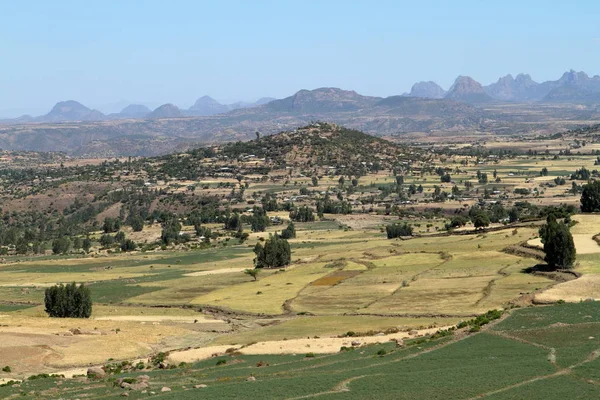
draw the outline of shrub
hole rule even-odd
[[[62,284],[47,288],[45,292],[45,310],[50,317],[67,318],[90,318],[92,311],[92,304],[91,295],[89,289],[82,284],[78,287],[74,282],[66,285]]]
[[[11,370],[10,366],[6,366],[2,368],[2,371],[8,373],[12,372],[11,371]]]

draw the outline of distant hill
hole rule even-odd
[[[540,100],[541,97],[539,92],[540,84],[532,80],[529,74],[520,74],[515,78],[509,74],[504,77],[499,78],[497,82],[484,87],[484,90],[487,94],[495,99],[506,101],[515,101],[513,102]]]
[[[355,111],[373,106],[382,98],[363,96],[353,91],[349,91],[336,88],[320,88],[313,90],[301,90],[292,96],[279,100],[275,100],[268,103],[264,106],[270,111],[277,112],[310,113],[337,112],[344,112]]]
[[[267,103],[274,100],[274,98],[265,97],[260,99],[255,102],[244,102],[242,101],[229,104],[222,104],[215,100],[209,96],[203,96],[196,101],[185,113],[192,116],[208,116],[226,113],[230,111],[235,110],[256,107]]]
[[[415,97],[425,98],[440,99],[445,97],[446,91],[436,83],[432,81],[423,81],[414,84],[411,89],[411,92],[406,96]]]
[[[168,118],[178,118],[184,116],[180,109],[176,106],[172,104],[168,103],[160,106],[153,111],[149,114],[148,114],[147,118],[153,119]]]
[[[133,118],[143,118],[152,112],[146,105],[131,104],[124,108],[119,114],[120,117]]]
[[[265,97],[258,99],[254,104],[258,106],[259,105],[263,105],[275,100],[276,100],[276,98],[268,97]]]
[[[470,77],[466,76],[459,76],[446,94],[445,98],[453,100],[462,101],[469,103],[487,103],[493,101],[492,97],[486,94],[481,84]]]
[[[600,103],[600,76],[589,77],[585,72],[577,72],[572,70],[563,74],[561,78],[552,85],[553,86],[543,98],[542,101],[546,102],[569,103]]]
[[[96,121],[105,119],[106,116],[99,111],[90,109],[76,101],[70,100],[60,102],[55,105],[48,114],[37,119],[38,121],[45,122],[76,121]]]
[[[228,106],[221,104],[212,98],[208,96],[204,96],[198,99],[197,99],[195,103],[187,110],[189,115],[202,116],[207,116],[224,113],[230,111],[230,109]]]

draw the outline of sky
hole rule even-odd
[[[0,0],[0,117],[14,117],[24,114],[38,115],[47,113],[57,101],[76,100],[91,108],[110,111],[130,103],[144,103],[153,107],[170,102],[187,109],[199,96],[208,95],[222,102],[253,101],[261,97],[286,98],[302,88],[337,87],[375,96],[397,95],[408,91],[416,81],[434,80],[447,90],[458,75],[467,75],[486,85],[507,74],[529,73],[535,81],[556,80],[566,70],[582,70],[591,75],[600,74],[600,2],[596,0],[548,1],[502,1],[304,0],[254,1],[178,0],[87,0]]]

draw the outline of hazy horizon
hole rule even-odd
[[[407,92],[415,82],[433,80],[447,90],[458,75],[468,75],[486,86],[507,74],[529,73],[537,82],[556,79],[570,69],[598,75],[600,37],[596,22],[600,12],[600,4],[589,1],[552,7],[541,1],[486,4],[476,1],[447,2],[435,1],[406,4],[395,1],[366,2],[316,1],[288,4],[264,1],[209,4],[180,0],[165,3],[157,1],[106,2],[95,4],[59,0],[55,2],[6,3],[0,6],[0,35],[11,40],[3,45],[4,63],[0,64],[0,118],[46,114],[57,101],[76,100],[89,107],[111,113],[119,103],[147,104],[152,108],[167,102],[187,109],[199,97],[208,95],[221,102],[254,101],[262,97],[284,98],[301,89],[337,87],[367,95],[383,97]]]

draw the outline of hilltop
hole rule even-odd
[[[276,165],[302,166],[309,167],[339,167],[346,169],[360,170],[389,168],[409,159],[409,155],[417,159],[417,151],[395,143],[363,133],[363,132],[324,122],[317,122],[307,126],[246,142],[239,142],[226,144],[217,148],[217,152],[230,158],[241,158],[250,157],[263,158]]]

